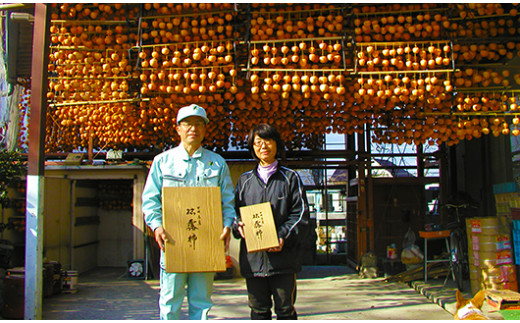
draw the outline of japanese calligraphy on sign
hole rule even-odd
[[[169,239],[165,246],[165,266],[166,272],[217,272],[226,270],[225,259],[225,249],[224,244],[220,237],[223,228],[220,192],[220,187],[163,187],[162,196],[163,226]]]
[[[253,229],[256,235],[258,240],[262,240],[263,228],[265,223],[262,212],[260,210],[260,212],[252,214],[253,224]]]
[[[270,203],[268,202],[242,207],[240,209],[241,218],[244,225],[244,231],[246,246],[249,253],[266,250],[270,248],[279,246],[279,242]]]
[[[200,205],[195,208],[187,208],[185,213],[188,218],[186,224],[186,229],[189,233],[187,242],[191,248],[196,249],[196,245],[197,235],[200,226],[202,225],[200,211]]]

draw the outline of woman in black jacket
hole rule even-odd
[[[309,220],[309,213],[307,200],[301,180],[296,172],[281,165],[278,160],[283,154],[283,141],[275,128],[267,124],[260,124],[251,130],[248,140],[249,149],[258,164],[254,169],[241,175],[238,181],[235,193],[235,203],[238,215],[240,207],[266,202],[270,202],[279,239],[279,246],[265,251],[247,253],[243,230],[243,224],[238,217],[233,228],[234,237],[241,238],[239,262],[242,276],[246,278],[249,303],[251,310],[251,319],[272,319],[271,309],[274,297],[275,311],[278,319],[297,319],[297,315],[294,305],[296,294],[296,273],[301,271],[302,253],[300,242],[307,237],[307,231]]]

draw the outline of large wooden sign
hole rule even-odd
[[[256,252],[266,250],[270,248],[279,246],[279,241],[270,203],[268,202],[258,204],[240,207],[240,213],[242,219],[246,245],[248,253]]]
[[[201,272],[217,272],[226,270],[224,242],[220,238],[223,229],[220,187],[162,187],[163,225],[169,240],[165,245],[165,271],[172,273]]]

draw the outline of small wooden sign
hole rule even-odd
[[[83,154],[81,153],[69,153],[63,163],[65,164],[63,165],[80,165],[83,159]]]
[[[169,240],[165,245],[165,271],[171,273],[206,272],[215,272],[226,271],[224,242],[220,238],[223,229],[220,187],[163,187],[162,191],[163,225]]]
[[[270,248],[279,246],[279,241],[270,203],[268,202],[241,207],[240,208],[240,212],[243,224],[246,246],[249,253],[266,250]]]

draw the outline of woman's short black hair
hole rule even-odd
[[[254,151],[254,139],[256,135],[263,139],[271,139],[275,141],[277,150],[276,159],[284,159],[285,157],[284,141],[281,139],[281,135],[274,127],[270,125],[265,123],[261,123],[251,129],[248,139],[248,148],[252,156],[255,160],[259,161],[259,159],[256,155]]]

